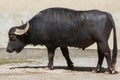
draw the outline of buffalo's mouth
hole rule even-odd
[[[13,49],[11,49],[7,48],[7,52],[12,53],[14,52],[19,53],[22,49],[17,50]]]
[[[7,48],[7,50],[6,51],[10,53],[13,53],[15,51],[13,49]]]
[[[7,52],[12,53],[15,51],[8,51],[7,49]]]

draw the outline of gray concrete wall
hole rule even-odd
[[[111,0],[0,0],[0,48],[6,48],[8,40],[8,30],[13,26],[19,25],[21,24],[21,20],[26,21],[28,20],[41,10],[46,9],[44,8],[57,7],[62,7],[69,8],[77,10],[82,10],[97,9],[109,12],[110,13],[111,13],[114,19],[117,31],[118,43],[118,47],[120,50],[120,41],[119,43],[120,37],[120,1],[118,0],[119,1]],[[112,48],[112,44],[113,40],[111,35],[109,42],[110,44],[110,48]],[[96,47],[96,45],[94,45],[88,48],[95,49]]]

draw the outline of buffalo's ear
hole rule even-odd
[[[14,33],[16,35],[22,35],[26,33],[27,33],[27,30],[28,32],[30,25],[29,27],[29,22],[27,22],[27,24],[25,28],[26,29],[18,29],[17,27]]]

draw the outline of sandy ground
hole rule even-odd
[[[118,55],[117,70],[119,73],[114,75],[111,75],[107,73],[93,73],[92,70],[96,68],[95,67],[97,63],[97,55],[95,50],[88,50],[82,51],[78,49],[70,49],[70,54],[71,58],[74,63],[74,70],[68,70],[66,66],[66,62],[59,49],[56,50],[56,54],[54,60],[54,70],[48,70],[44,68],[47,64],[48,60],[47,59],[47,53],[46,49],[25,49],[19,54],[14,54],[16,53],[10,54],[6,53],[4,49],[0,49],[0,54],[1,54],[0,58],[25,58],[32,62],[19,63],[15,63],[0,65],[0,80],[118,80],[120,79],[120,59],[119,57],[120,55]],[[103,66],[105,69],[106,67],[106,61],[104,61]]]

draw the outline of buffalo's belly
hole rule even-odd
[[[90,40],[86,40],[88,39],[84,40],[75,40],[71,41],[67,40],[69,41],[61,40],[60,42],[60,39],[57,43],[56,41],[57,45],[57,46],[61,47],[68,46],[73,47],[84,48],[88,47],[94,43],[96,41]]]

